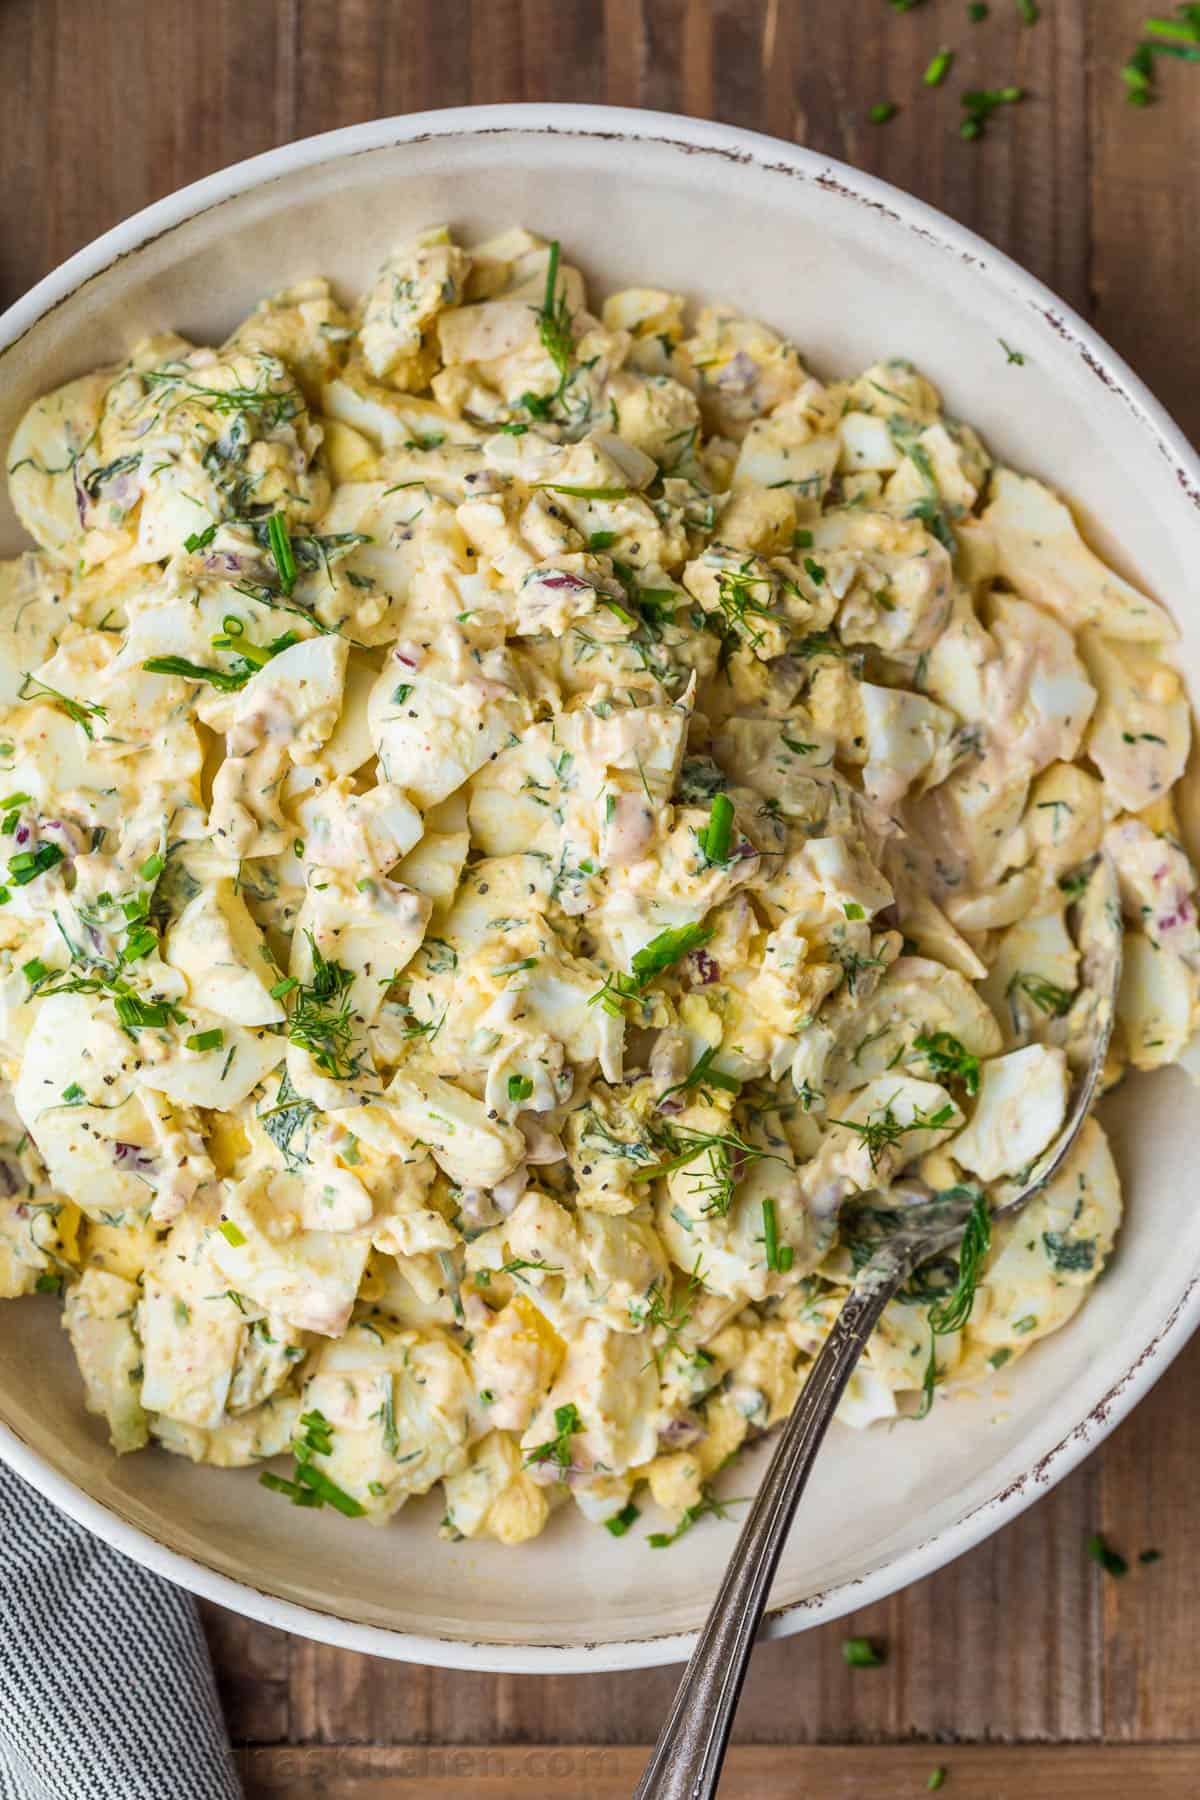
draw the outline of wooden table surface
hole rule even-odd
[[[968,24],[964,0],[924,0],[904,14],[882,0],[201,0],[0,0],[0,302],[6,304],[78,246],[144,204],[207,172],[296,137],[380,115],[473,102],[561,100],[644,105],[765,129],[881,174],[983,232],[1093,320],[1200,439],[1200,69],[1166,64],[1160,104],[1139,111],[1126,103],[1118,71],[1135,40],[1147,0],[1041,0],[1039,23],[1023,27],[1017,0],[991,0],[987,22]],[[1200,1794],[1199,1510],[1192,1493],[1200,1455],[1199,1342],[1095,1456],[1022,1518],[942,1572],[850,1619],[757,1650],[723,1793],[749,1800],[820,1794],[880,1800],[924,1793],[933,1768],[945,1768],[947,1800],[1143,1800]],[[590,1798],[627,1796],[674,1687],[676,1670],[561,1678],[470,1675],[407,1667],[324,1648],[207,1607],[206,1622],[249,1794],[289,1800],[456,1796]],[[972,145],[957,135],[960,90],[1017,82],[1030,94]],[[1114,1581],[1085,1556],[1085,1536],[1097,1527],[1130,1556],[1132,1573]],[[838,1646],[850,1631],[887,1640],[880,1670],[846,1670]],[[958,47],[958,65],[943,88],[923,88],[920,73],[940,45]],[[867,109],[884,98],[900,107],[890,124],[871,125]]]

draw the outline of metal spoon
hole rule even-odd
[[[971,1206],[962,1199],[912,1206],[911,1221],[885,1238],[859,1273],[811,1370],[781,1436],[633,1800],[708,1800],[715,1794],[749,1658],[777,1566],[797,1506],[837,1404],[883,1310],[921,1264],[960,1245]],[[1089,1054],[1077,1074],[1064,1127],[1022,1182],[997,1183],[990,1191],[993,1218],[1014,1213],[1060,1169],[1089,1111],[1106,1059],[1121,968],[1121,918],[1114,868],[1103,855],[1079,901],[1077,941],[1084,957],[1081,993],[1073,1008]]]

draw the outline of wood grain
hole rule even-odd
[[[734,1748],[721,1787],[722,1800],[872,1800],[914,1800],[927,1794],[934,1769],[942,1769],[945,1800],[1121,1800],[1192,1800],[1200,1787],[1200,1753],[1193,1746],[1104,1749],[1069,1747],[1036,1750],[971,1747],[894,1746],[884,1750]],[[531,1745],[510,1751],[493,1746],[351,1749],[273,1748],[249,1752],[241,1762],[248,1800],[466,1800],[544,1800],[626,1800],[640,1773],[646,1749],[569,1745]]]
[[[1196,170],[1200,163],[1200,100],[1193,67],[1158,59],[1157,78],[1161,100],[1142,111],[1126,105],[1115,72],[1132,47],[1143,7],[1121,4],[1094,7],[1091,20],[1091,101],[1090,112],[1092,235],[1091,287],[1095,323],[1169,406],[1193,442],[1200,441],[1200,333],[1193,327],[1200,311]]]
[[[279,0],[120,0],[9,0],[0,7],[0,153],[0,300],[9,301],[98,231],[189,180],[293,137],[400,110],[511,100],[603,101],[704,115],[788,137],[882,175],[984,233],[1095,320],[1196,436],[1200,431],[1200,76],[1182,65],[1161,68],[1161,104],[1138,112],[1127,105],[1117,69],[1135,40],[1146,0],[1041,0],[1041,22],[1023,28],[1015,0],[992,0],[987,24],[968,25],[963,0],[928,0],[899,16],[882,0]],[[1192,1347],[1097,1455],[1021,1519],[949,1568],[849,1620],[757,1649],[724,1794],[731,1800],[822,1794],[877,1800],[921,1794],[936,1763],[956,1800],[1149,1800],[1200,1793],[1195,1622],[1200,1613],[1200,1525],[1192,1499],[1200,1444],[1200,1344]],[[674,1685],[676,1671],[544,1680],[416,1669],[334,1651],[204,1608],[232,1734],[246,1746],[247,1791],[277,1800],[555,1794],[559,1800],[627,1795]],[[973,145],[958,136],[961,90],[1016,82],[1029,92]],[[1085,1537],[1098,1526],[1131,1560],[1130,1575],[1115,1582],[1086,1558]],[[838,1645],[850,1633],[868,1633],[888,1646],[882,1669],[848,1671]],[[920,75],[940,45],[957,52],[950,80],[929,90]],[[900,108],[889,125],[871,125],[869,108],[883,98]]]

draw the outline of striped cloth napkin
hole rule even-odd
[[[188,1594],[133,1563],[60,1513],[11,1471],[0,1464],[0,1800],[242,1800],[242,1790],[217,1698],[211,1664],[194,1602]]]

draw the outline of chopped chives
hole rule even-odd
[[[734,807],[727,795],[718,792],[712,799],[708,826],[700,834],[701,847],[708,863],[713,864],[728,862],[731,841]]]
[[[302,1487],[296,1482],[277,1475],[270,1470],[260,1472],[259,1479],[260,1484],[269,1489],[287,1495],[295,1505],[310,1507],[320,1507],[323,1503],[320,1496],[309,1489]]]
[[[863,1637],[853,1637],[843,1641],[841,1648],[844,1661],[850,1668],[869,1668],[881,1666],[885,1659],[883,1653],[870,1639]]]
[[[898,109],[896,104],[890,101],[875,103],[869,110],[868,117],[872,124],[881,125],[891,121],[896,116]]]
[[[966,114],[960,128],[960,134],[964,139],[971,140],[980,137],[991,114],[1000,107],[1017,103],[1024,98],[1024,90],[1014,85],[1004,88],[988,90],[969,90],[963,94],[961,102]]]
[[[606,1530],[614,1537],[620,1537],[626,1534],[630,1528],[640,1516],[640,1511],[631,1500],[622,1510],[604,1522]]]
[[[285,521],[282,514],[273,513],[267,522],[268,545],[278,573],[283,593],[290,595],[294,587],[296,576],[296,566]]]
[[[672,966],[684,956],[708,942],[713,934],[713,929],[696,923],[675,927],[668,927],[633,954],[630,967],[639,988],[645,987],[654,976]]]
[[[246,1237],[237,1224],[231,1220],[221,1220],[219,1227],[221,1233],[232,1247],[240,1247],[246,1243]]]
[[[9,859],[8,879],[11,884],[17,886],[27,885],[42,873],[55,867],[64,860],[64,852],[55,845],[45,843],[40,845],[36,852],[22,852]]]
[[[1200,10],[1194,5],[1179,9],[1184,16],[1175,19],[1152,17],[1143,21],[1142,29],[1147,36],[1179,42],[1200,44]]]
[[[297,1480],[309,1488],[323,1501],[333,1506],[345,1516],[351,1518],[364,1516],[365,1508],[355,1499],[309,1463],[300,1463],[297,1468]]]
[[[185,1040],[187,1048],[194,1051],[202,1052],[222,1048],[224,1044],[223,1028],[214,1028],[200,1033],[192,1034]]]
[[[1089,1557],[1098,1564],[1105,1573],[1114,1577],[1123,1577],[1128,1571],[1128,1563],[1124,1556],[1110,1547],[1100,1532],[1092,1532],[1087,1538],[1086,1547]]]
[[[944,48],[939,50],[929,62],[923,74],[922,80],[926,86],[935,87],[943,83],[953,64],[955,52]]]
[[[614,501],[628,497],[629,489],[623,486],[597,486],[577,485],[549,482],[532,483],[534,489],[552,492],[563,496],[598,501]]]

